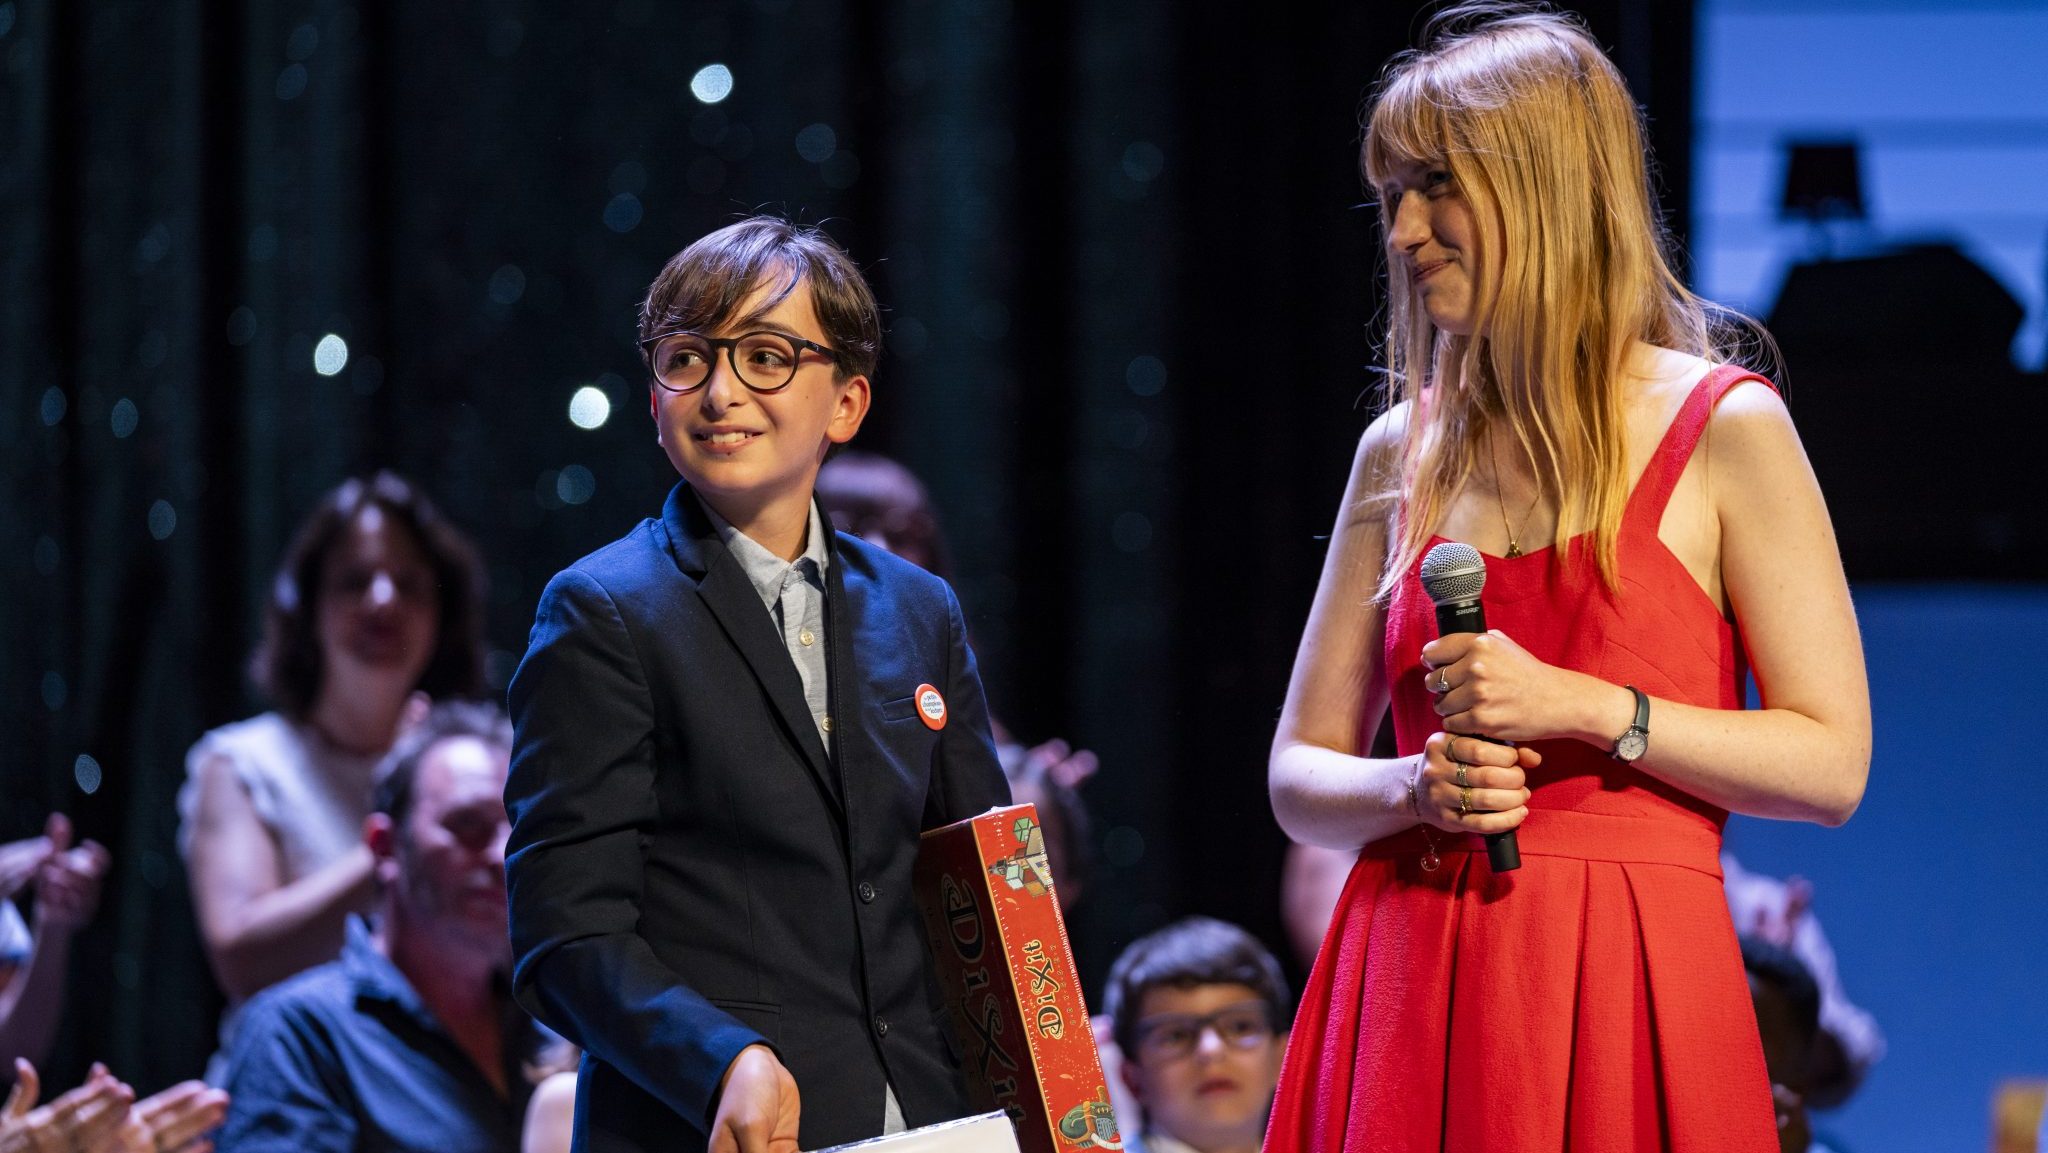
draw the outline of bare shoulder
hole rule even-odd
[[[1729,454],[1731,464],[1764,464],[1788,454],[1803,457],[1798,435],[1783,399],[1775,389],[1757,379],[1748,379],[1735,384],[1716,404],[1708,423],[1714,451]]]
[[[1371,422],[1362,435],[1356,461],[1360,466],[1386,467],[1399,460],[1407,436],[1412,409],[1411,401],[1403,400],[1395,404]]]

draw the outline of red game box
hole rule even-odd
[[[1122,1148],[1058,903],[1035,805],[1004,807],[925,833],[916,869],[916,890],[963,1057],[970,1099],[978,1108],[1003,1110],[1015,1123],[1021,1153],[1074,1153],[1079,1150]]]

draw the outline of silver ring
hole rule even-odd
[[[1438,687],[1436,691],[1440,694],[1447,693],[1450,687],[1447,678],[1447,666],[1437,669],[1437,675]]]
[[[1469,787],[1466,773],[1467,763],[1460,761],[1453,761],[1455,768],[1454,780],[1457,786],[1462,789]]]

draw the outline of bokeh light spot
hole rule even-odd
[[[730,69],[722,63],[712,63],[701,68],[691,77],[690,88],[693,97],[705,104],[717,104],[729,98],[734,86],[734,78]]]
[[[153,538],[159,541],[167,540],[175,531],[178,517],[174,508],[168,501],[158,499],[150,508],[147,519],[148,531]]]
[[[53,427],[62,421],[68,410],[69,404],[67,396],[60,387],[53,385],[46,389],[40,401],[40,416],[46,427]]]
[[[317,49],[319,41],[318,29],[311,23],[303,23],[293,30],[286,45],[286,56],[294,62],[302,62],[311,57]]]
[[[813,123],[800,130],[795,137],[795,149],[803,159],[812,163],[822,163],[833,155],[837,148],[836,132],[828,125],[823,123]]]
[[[87,794],[94,794],[103,783],[103,772],[99,763],[90,754],[80,754],[74,762],[74,779],[80,789]]]
[[[488,291],[491,300],[502,305],[510,305],[519,301],[525,293],[526,277],[522,269],[512,264],[505,264],[495,270],[490,279]]]
[[[118,439],[124,439],[133,434],[139,423],[139,411],[134,401],[128,398],[121,398],[113,407],[110,414],[110,426],[113,436]]]
[[[572,464],[562,469],[557,478],[556,486],[558,498],[566,505],[581,505],[589,501],[596,493],[596,478],[585,466]]]
[[[1119,826],[1112,829],[1104,838],[1104,855],[1111,865],[1118,868],[1128,868],[1134,866],[1143,858],[1145,851],[1144,838],[1138,830],[1130,826]]]
[[[13,2],[0,3],[0,37],[4,37],[11,31],[16,19],[16,7]]]
[[[346,342],[337,334],[329,333],[321,338],[313,349],[312,359],[315,371],[324,376],[338,375],[347,365],[349,352]]]
[[[628,193],[619,193],[609,201],[603,213],[603,220],[606,226],[614,232],[624,234],[637,227],[643,218],[644,210],[638,197]]]
[[[275,94],[278,99],[284,101],[291,101],[303,94],[307,87],[309,75],[305,65],[293,62],[280,72],[275,85]]]
[[[1131,180],[1141,183],[1147,183],[1157,178],[1162,172],[1165,161],[1164,152],[1152,142],[1140,140],[1127,145],[1122,157],[1122,166],[1125,173]]]
[[[1162,392],[1168,378],[1165,364],[1157,357],[1145,354],[1133,358],[1127,365],[1126,374],[1127,385],[1134,394],[1143,397],[1153,396]]]
[[[593,430],[602,427],[609,418],[611,406],[609,399],[603,390],[591,385],[586,385],[576,390],[569,404],[569,419],[579,428]]]
[[[41,684],[41,695],[46,708],[52,712],[60,710],[68,700],[68,685],[63,676],[55,670],[47,670],[44,675]]]

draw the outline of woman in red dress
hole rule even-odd
[[[1828,514],[1787,412],[1770,383],[1731,364],[1734,335],[1759,338],[1688,292],[1672,272],[1652,197],[1639,113],[1616,69],[1577,22],[1547,11],[1500,5],[1460,8],[1433,22],[1428,47],[1393,64],[1370,116],[1362,164],[1380,200],[1389,269],[1389,409],[1362,436],[1269,762],[1278,820],[1297,841],[1362,852],[1339,901],[1294,1024],[1267,1153],[1574,1150],[1774,1150],[1773,1101],[1716,857],[1727,812],[1840,825],[1858,807],[1867,779],[1871,728],[1861,647]],[[1448,538],[1486,553],[1485,611],[1494,632],[1439,637],[1417,570],[1428,547]],[[1494,873],[1478,835],[1515,829],[1523,865]],[[1391,706],[1399,756],[1372,759],[1365,746]],[[1763,707],[1744,711],[1743,678],[1753,669]]]

